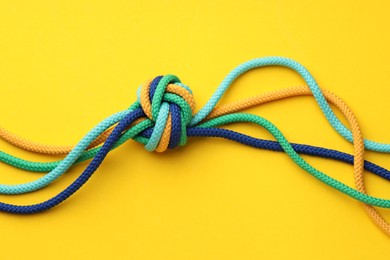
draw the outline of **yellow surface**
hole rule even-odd
[[[390,143],[388,67],[390,38],[388,33],[390,4],[385,1],[281,1],[154,1],[1,1],[0,6],[0,55],[1,125],[14,132],[37,141],[55,144],[74,144],[93,126],[108,115],[127,107],[134,101],[137,86],[158,74],[171,73],[178,75],[194,92],[198,109],[204,104],[227,73],[238,64],[252,58],[273,55],[287,56],[304,64],[315,76],[321,86],[341,96],[356,112],[365,137]],[[149,153],[140,145],[132,141],[110,154],[90,182],[68,201],[53,210],[34,216],[19,216],[0,214],[1,232],[1,259],[319,259],[376,259],[389,257],[389,239],[372,224],[357,202],[325,186],[300,169],[284,154],[258,150],[222,140],[195,138],[186,147],[162,154]],[[351,153],[353,147],[334,132],[311,97],[301,97],[262,106],[250,111],[271,120],[282,130],[290,141],[323,146]],[[279,68],[256,69],[237,80],[222,102],[227,102],[264,91],[302,84],[302,80],[290,70]],[[0,196],[1,201],[23,204],[42,201],[59,192],[82,172],[87,163],[76,167],[50,187],[35,193],[19,196]],[[328,160],[305,157],[316,167],[353,186],[352,167]],[[1,164],[1,183],[20,183],[37,178],[40,174],[26,173]],[[390,198],[389,183],[371,174],[366,174],[369,194]],[[23,157],[40,161],[53,159],[20,151],[0,141],[0,149]],[[257,127],[240,124],[229,128],[264,138],[270,138],[269,134]],[[389,156],[370,152],[366,158],[390,169]],[[382,210],[385,217],[390,221],[390,210]]]

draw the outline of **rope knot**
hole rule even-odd
[[[149,151],[153,151],[164,152],[167,148],[172,149],[179,145],[182,146],[186,144],[187,138],[187,134],[186,129],[192,119],[194,112],[195,104],[192,92],[188,87],[181,83],[180,79],[173,75],[167,75],[163,76],[159,76],[141,86],[138,96],[138,100],[145,114],[154,124],[154,129],[145,147]]]

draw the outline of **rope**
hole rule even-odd
[[[207,103],[198,113],[194,115],[195,103],[191,91],[174,75],[160,76],[142,86],[138,92],[138,101],[132,105],[129,110],[120,112],[104,120],[88,133],[51,172],[32,182],[18,185],[0,185],[0,192],[7,194],[16,194],[28,192],[44,187],[67,171],[81,156],[91,151],[97,151],[95,157],[76,181],[63,191],[51,199],[38,204],[22,206],[0,203],[0,210],[5,212],[25,214],[41,212],[57,205],[69,197],[83,185],[96,170],[110,150],[116,147],[125,139],[133,138],[137,141],[144,143],[147,150],[162,152],[169,148],[185,145],[189,129],[203,130],[203,135],[211,135],[212,127],[226,124],[232,122],[250,122],[260,125],[270,132],[280,144],[280,146],[290,157],[296,163],[302,168],[324,183],[364,203],[364,208],[376,225],[382,229],[386,234],[390,235],[390,226],[380,215],[373,206],[390,208],[390,200],[381,199],[367,195],[363,180],[364,158],[364,144],[369,149],[379,151],[386,150],[386,144],[377,143],[367,140],[363,140],[357,120],[352,112],[341,99],[329,92],[322,93],[315,81],[307,70],[301,65],[289,59],[278,57],[270,57],[250,61],[239,66],[228,75]],[[356,190],[330,177],[308,164],[294,149],[284,136],[272,123],[261,117],[248,114],[232,114],[233,111],[237,111],[266,102],[296,95],[309,95],[311,92],[314,96],[331,125],[345,138],[354,143],[354,173]],[[267,95],[254,97],[215,109],[215,106],[234,79],[243,73],[253,68],[268,65],[279,65],[288,67],[295,70],[304,78],[310,89],[304,88],[296,88],[267,93]],[[42,151],[48,150],[50,154],[55,154],[57,149],[61,153],[66,153],[72,147],[65,147],[61,149],[51,146],[42,146],[33,142],[24,142],[6,131],[0,131],[1,136],[6,136],[6,140],[29,150]],[[352,132],[345,127],[334,114],[327,103],[326,99],[335,104],[345,115],[351,127]],[[241,143],[252,142],[252,139],[240,140],[246,136],[237,134],[236,138]],[[233,139],[231,132],[223,132],[226,139]],[[101,148],[93,148],[108,136]],[[109,128],[116,125],[114,129]],[[208,129],[209,133],[204,133]]]

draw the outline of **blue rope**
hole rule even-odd
[[[170,141],[168,147],[170,149],[172,149],[178,146],[180,141],[181,131],[182,126],[181,124],[181,120],[180,109],[178,105],[173,103],[170,104],[171,118],[171,132]]]

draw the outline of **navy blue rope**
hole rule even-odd
[[[115,128],[92,161],[78,178],[64,190],[54,197],[41,203],[30,205],[15,205],[0,202],[0,211],[18,214],[30,214],[42,212],[56,206],[68,198],[84,185],[100,165],[115,143],[120,137],[123,131],[137,119],[146,116],[140,107],[124,117]],[[219,137],[234,141],[257,148],[265,149],[275,151],[283,151],[278,142],[259,139],[255,138],[239,133],[230,130],[217,128],[206,128],[192,127],[187,129],[187,133],[189,137],[195,137],[199,136],[208,137]],[[299,153],[333,159],[351,164],[353,164],[353,156],[339,151],[313,146],[297,144],[292,144],[293,148]],[[390,171],[365,160],[364,167],[365,169],[386,179],[390,180]],[[152,129],[148,129],[139,134],[147,137],[151,136]],[[181,125],[174,124],[174,129]]]
[[[170,102],[171,122],[171,132],[170,141],[168,147],[170,149],[177,147],[180,141],[181,131],[181,115],[180,108],[177,104],[171,103]]]
[[[150,85],[149,94],[149,99],[151,103],[153,98],[153,97],[157,88],[158,84],[163,77],[164,76],[158,76],[156,77],[155,77],[152,81]]]
[[[253,147],[268,150],[280,152],[285,152],[277,141],[265,140],[256,138],[243,134],[226,129],[218,128],[205,128],[194,127],[186,129],[189,137],[218,137],[233,141]],[[291,143],[292,147],[297,153],[307,155],[331,159],[353,165],[354,161],[354,156],[346,153],[331,149],[308,145],[303,144]],[[364,169],[385,179],[390,180],[390,171],[380,166],[365,160],[364,163]]]
[[[267,140],[255,138],[247,135],[226,129],[220,128],[209,128],[191,127],[187,129],[187,137],[218,137],[233,141],[256,148],[280,152],[284,152],[284,151],[280,144],[276,141]],[[353,165],[354,161],[354,156],[346,153],[331,149],[308,145],[294,143],[290,143],[295,151],[300,154],[302,154],[319,157],[331,159]],[[385,179],[390,180],[390,171],[380,166],[365,160],[364,163],[364,169]],[[152,128],[143,131],[139,135],[149,138],[153,130]]]

